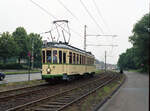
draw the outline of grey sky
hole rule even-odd
[[[108,55],[107,60],[108,63],[117,63],[118,58],[121,53],[132,46],[128,41],[128,37],[132,34],[132,29],[135,23],[145,14],[149,12],[149,0],[82,0],[82,1],[88,9],[103,31],[103,34],[115,34],[119,36],[115,38],[103,36],[99,37],[87,37],[87,44],[114,45],[118,45],[118,47],[110,47],[98,46],[100,47],[94,46],[87,46],[87,50],[92,52],[100,61],[104,61],[104,51],[106,50]],[[39,33],[47,31],[51,29],[52,23],[55,19],[43,11],[29,0],[0,0],[0,33],[7,31],[12,32],[19,26],[23,26],[27,31],[28,33],[32,32]],[[102,34],[101,30],[97,26],[90,17],[81,4],[80,0],[60,0],[77,18],[73,17],[57,0],[33,0],[59,19],[65,19],[70,20],[69,25],[71,29],[71,39],[70,44],[79,48],[83,49],[83,38],[84,30],[83,28],[86,23],[87,26],[87,34]],[[97,11],[93,1],[95,1],[102,15],[102,18]],[[49,37],[49,34],[40,35],[44,37]],[[103,16],[104,22],[102,19]]]

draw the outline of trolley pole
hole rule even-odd
[[[105,73],[106,71],[106,50],[105,52]]]
[[[84,51],[86,51],[86,30],[87,26],[85,24],[84,29]]]

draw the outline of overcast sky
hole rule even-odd
[[[60,20],[64,19],[69,21],[69,26],[71,30],[71,35],[70,44],[79,48],[83,49],[84,37],[83,39],[84,33],[84,25],[87,25],[87,34],[91,34],[98,35],[96,34],[105,35],[119,35],[116,37],[111,37],[103,36],[97,37],[91,36],[93,37],[87,36],[87,44],[104,45],[118,45],[118,47],[102,46],[87,46],[87,51],[91,51],[95,56],[95,57],[101,61],[104,61],[104,55],[105,49],[107,52],[107,62],[109,63],[116,64],[121,53],[125,52],[126,49],[133,46],[128,42],[128,38],[132,33],[132,29],[135,23],[143,17],[143,15],[149,12],[149,0],[32,0],[45,9],[50,14],[48,14],[42,10],[32,2],[29,0],[0,0],[0,33],[8,31],[12,33],[17,27],[21,26],[26,29],[28,33],[32,32],[36,33],[40,33],[48,31],[55,26],[51,23],[55,20]],[[43,37],[43,39],[50,37],[49,34],[41,34]],[[65,8],[69,9],[68,12]],[[50,16],[51,13],[54,17]],[[84,8],[87,7],[87,10]],[[89,16],[88,11],[90,14]]]

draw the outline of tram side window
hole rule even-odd
[[[62,64],[62,51],[59,51],[59,64]]]
[[[43,61],[41,62],[45,63],[45,51],[42,51],[42,56],[43,60],[42,58]]]
[[[82,65],[84,61],[83,59],[83,55],[82,57]]]
[[[86,64],[88,64],[89,60],[88,56],[87,58],[86,56]]]
[[[69,52],[69,64],[72,64],[72,52]]]
[[[89,64],[91,64],[91,58],[89,58]]]
[[[57,63],[57,50],[54,50],[53,53],[53,63]]]
[[[79,64],[79,55],[77,53],[77,64]]]
[[[47,50],[46,55],[47,59],[47,63],[51,63],[51,51],[49,50]]]
[[[92,64],[92,61],[90,57],[90,64]]]
[[[74,65],[76,60],[75,57],[75,53],[73,53],[73,63]]]
[[[86,64],[88,64],[88,57],[86,57]]]
[[[85,60],[83,55],[82,58],[83,64],[85,64],[85,61],[83,60]]]
[[[82,64],[81,59],[81,54],[80,57],[80,64]]]
[[[89,64],[89,59],[90,58],[86,57],[86,64]]]
[[[65,65],[66,61],[66,53],[63,53],[63,62]]]

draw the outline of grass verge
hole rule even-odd
[[[47,83],[43,80],[31,80],[29,81],[16,82],[12,82],[5,84],[0,84],[0,91],[4,91],[18,88],[27,87],[37,85],[44,83]]]
[[[104,72],[104,70],[100,70],[98,68],[95,72],[95,74],[100,74]]]
[[[121,78],[112,82],[111,84],[107,85],[101,89],[100,89],[94,93],[89,95],[89,96],[83,99],[79,102],[74,104],[66,109],[64,110],[67,111],[92,111],[97,105],[98,104],[101,102],[115,90],[120,84],[120,82],[121,84],[123,80],[123,76],[121,76]]]

